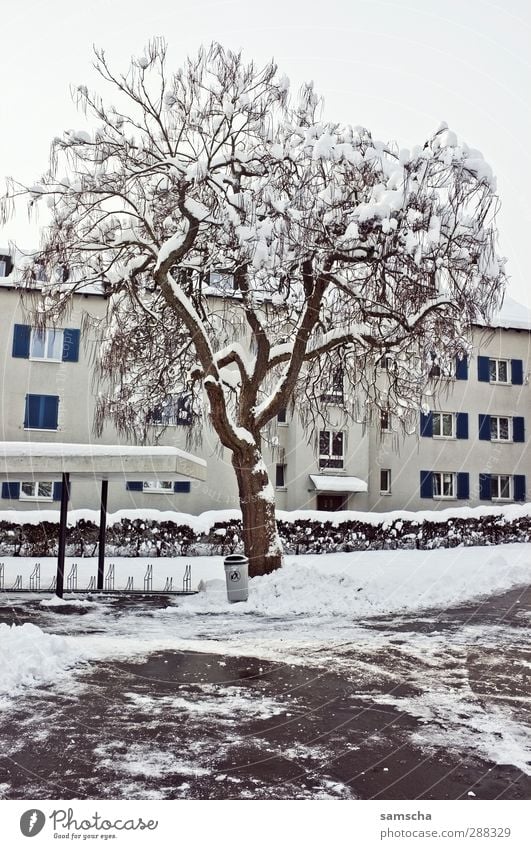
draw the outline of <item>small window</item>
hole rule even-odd
[[[392,432],[392,426],[391,415],[389,410],[382,410],[380,414],[380,427],[382,432]]]
[[[223,271],[210,271],[208,279],[208,284],[213,288],[217,290],[221,293],[230,293],[234,292],[234,275]]]
[[[58,419],[59,397],[55,396],[30,394],[26,395],[25,406],[24,429],[58,430]]]
[[[321,396],[321,400],[326,403],[337,404],[343,404],[344,400],[344,373],[342,368],[335,369],[335,371]]]
[[[496,441],[511,441],[511,420],[509,417],[495,416],[490,416],[490,439]]]
[[[380,469],[380,494],[385,495],[391,494],[391,469]]]
[[[451,413],[440,413],[434,412],[432,415],[432,433],[433,437],[442,438],[455,438],[455,416]]]
[[[343,432],[321,431],[319,434],[319,468],[334,468],[341,469],[344,465],[344,436]]]
[[[286,487],[286,468],[285,464],[276,464],[276,473],[275,484],[277,489],[282,489]]]
[[[387,371],[391,369],[393,364],[394,360],[392,355],[387,354],[382,356],[378,362],[378,368],[381,370],[385,370]]]
[[[277,423],[280,424],[286,424],[287,422],[287,411],[285,407],[278,412],[277,417]]]
[[[7,268],[7,264],[5,260],[1,259],[0,260],[0,277],[5,277],[6,275]]]
[[[53,501],[53,486],[52,482],[44,481],[23,481],[20,485],[20,491],[19,500],[37,501]]]
[[[32,329],[30,341],[30,359],[58,362],[62,362],[63,348],[63,330],[51,329],[42,330]]]
[[[489,359],[489,379],[491,383],[501,383],[505,384],[509,383],[510,378],[509,373],[509,363],[507,360],[495,359]]]
[[[494,474],[491,477],[491,496],[492,500],[505,501],[511,501],[513,497],[512,476],[503,474],[498,475]]]
[[[443,499],[456,499],[456,478],[455,473],[445,472],[433,472],[433,497]]]
[[[173,481],[152,480],[150,481],[143,481],[143,492],[152,492],[156,493],[163,492],[173,492]]]

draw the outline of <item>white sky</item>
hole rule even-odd
[[[296,88],[305,79],[313,79],[326,104],[326,118],[369,127],[377,139],[396,140],[402,147],[419,143],[444,120],[469,144],[481,150],[497,175],[502,208],[498,219],[501,253],[509,258],[510,295],[531,304],[531,291],[525,274],[530,223],[531,183],[528,148],[531,37],[531,4],[526,0],[389,0],[272,0],[87,0],[79,5],[69,0],[2,0],[2,25],[0,123],[0,176],[12,175],[32,184],[46,168],[50,140],[67,128],[82,124],[70,99],[69,83],[99,85],[91,67],[92,43],[104,48],[116,67],[125,69],[131,55],[140,55],[150,36],[165,35],[175,67],[201,44],[216,40],[263,63],[272,56]],[[35,234],[22,214],[0,233],[1,244],[11,239],[24,246],[34,244]]]

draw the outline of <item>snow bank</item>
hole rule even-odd
[[[79,648],[74,648],[73,642],[57,635],[46,634],[37,626],[27,623],[22,625],[12,625],[0,624],[0,695],[11,695],[24,687],[51,683],[61,675],[64,669],[75,664],[82,657]]]
[[[236,614],[259,614],[272,617],[305,616],[356,618],[434,608],[444,608],[508,590],[512,587],[528,584],[531,573],[531,544],[516,544],[497,548],[476,547],[430,551],[357,552],[316,556],[310,555],[287,559],[286,565],[272,574],[250,580],[249,601],[245,604],[230,605],[227,601],[224,580],[207,581],[205,592],[174,608],[175,612],[215,612],[229,609]]]

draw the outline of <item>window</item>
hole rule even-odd
[[[508,417],[494,416],[490,416],[490,439],[500,441],[511,441],[511,419]]]
[[[287,424],[287,411],[285,407],[278,412],[277,417],[277,423],[280,424]]]
[[[8,275],[6,275],[7,268],[7,264],[5,260],[1,259],[0,260],[0,277],[4,277]]]
[[[379,359],[378,364],[378,368],[381,370],[387,370],[391,369],[394,361],[392,355],[386,354]]]
[[[44,500],[53,501],[53,486],[52,482],[36,481],[23,481],[20,485],[20,492],[19,496],[20,500]]]
[[[194,414],[192,408],[193,401],[191,394],[183,394],[169,396],[159,405],[150,412],[148,418],[151,424],[164,425],[188,425],[192,423]]]
[[[391,469],[380,469],[380,494],[386,495],[387,494],[391,494]]]
[[[30,341],[30,351],[29,353],[30,359],[44,360],[58,362],[62,362],[63,344],[63,330],[52,329],[40,330],[32,329]]]
[[[448,472],[433,472],[433,498],[456,498],[455,474]]]
[[[153,481],[143,481],[143,492],[173,492],[173,482],[171,481],[151,480]]]
[[[509,383],[509,364],[507,360],[491,359],[489,361],[489,378],[490,382],[503,383]]]
[[[58,430],[58,419],[59,397],[55,396],[28,394],[26,396],[25,407],[24,428],[29,429]]]
[[[438,438],[455,438],[455,416],[451,413],[440,413],[432,412],[432,436]]]
[[[80,330],[75,328],[54,329],[38,330],[27,325],[14,324],[12,357],[55,362],[77,362],[79,358]]]
[[[326,387],[326,389],[321,396],[322,402],[337,404],[342,404],[344,400],[344,373],[342,368],[339,368],[333,373],[331,381]]]
[[[223,271],[210,271],[208,278],[208,285],[222,293],[230,293],[234,292],[234,275]]]
[[[335,468],[339,469],[343,468],[344,462],[344,436],[343,432],[321,431],[319,434],[319,468]]]
[[[391,432],[392,429],[391,424],[391,415],[389,410],[382,410],[380,416],[380,427],[382,432]]]
[[[508,501],[513,499],[512,488],[512,476],[504,474],[494,474],[490,476],[491,486],[491,496],[492,500],[497,500],[501,501],[506,500]]]
[[[282,489],[286,487],[286,464],[276,464],[276,476],[275,485],[277,489]]]

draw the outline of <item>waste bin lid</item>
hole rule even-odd
[[[245,555],[239,554],[232,554],[225,557],[224,562],[225,565],[235,565],[248,563],[248,559]]]

